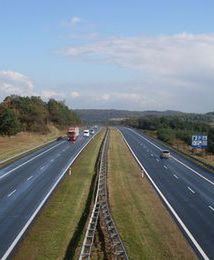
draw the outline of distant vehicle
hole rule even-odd
[[[161,151],[160,157],[162,158],[166,158],[166,159],[170,158],[171,154],[170,156],[170,151],[166,150],[162,150],[164,151]]]
[[[61,136],[59,136],[59,138],[58,136],[56,140],[59,141],[65,139]]]
[[[94,129],[90,129],[90,134],[94,135],[93,134],[95,133]]]
[[[68,141],[70,141],[75,142],[79,135],[79,127],[71,127],[70,128],[69,127],[67,131],[67,135]]]
[[[86,129],[85,131],[84,129],[83,136],[89,137],[90,135],[90,133],[88,129]]]

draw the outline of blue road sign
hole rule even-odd
[[[195,148],[207,148],[208,146],[208,139],[207,135],[203,135],[199,134],[201,135],[192,135],[192,147]]]

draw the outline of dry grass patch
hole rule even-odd
[[[189,145],[183,141],[177,138],[176,138],[172,145],[167,144],[169,143],[163,143],[167,146],[175,148],[176,150],[181,152],[194,158],[199,161],[211,166],[214,167],[214,154],[211,153],[206,151],[205,149],[201,149],[193,148]],[[162,143],[164,142],[160,141],[157,137],[157,132],[155,131],[146,131],[146,134],[156,139],[160,142]]]
[[[199,149],[193,148],[189,145],[188,145],[184,142],[182,140],[176,139],[176,140],[172,146],[178,150],[189,155],[194,158],[201,161],[206,164],[210,165],[214,167],[214,154],[207,152],[203,149]]]
[[[126,145],[122,139],[120,134],[115,130],[111,130],[109,152],[109,166],[108,181],[110,205],[112,214],[128,253],[130,259],[197,259],[194,253],[170,215],[164,206],[146,177],[142,179],[141,175],[141,171],[138,165],[132,156]]]
[[[3,160],[8,158],[14,155],[18,154],[27,150],[46,143],[49,141],[54,140],[57,136],[64,135],[65,135],[65,130],[60,130],[55,127],[51,125],[49,127],[50,132],[46,135],[38,134],[39,133],[23,132],[17,134],[17,135],[9,137],[5,136],[5,137],[0,136],[0,160]]]

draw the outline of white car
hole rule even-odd
[[[90,135],[90,133],[88,129],[86,129],[85,131],[84,129],[83,136],[89,137]]]

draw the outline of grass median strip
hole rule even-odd
[[[18,248],[13,258],[14,259],[62,259],[66,254],[67,249],[70,245],[70,242],[76,232],[77,232],[78,224],[84,212],[92,180],[95,173],[95,166],[101,143],[104,136],[104,130],[94,138],[80,155],[71,168],[72,175],[70,176],[67,174],[56,189],[53,195],[52,195],[40,214],[36,219],[30,229],[27,233],[23,241]]]
[[[149,182],[146,177],[142,178],[141,175],[141,170],[129,151],[120,134],[115,130],[111,130],[110,137],[109,155],[108,159],[109,165],[108,181],[110,206],[113,217],[116,223],[117,227],[125,246],[130,259],[197,259],[193,251],[187,242],[172,218],[164,206]]]

